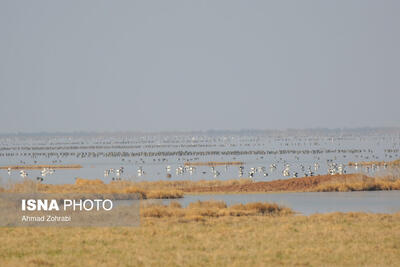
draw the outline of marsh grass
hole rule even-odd
[[[197,216],[177,218],[173,216],[143,217],[140,227],[116,228],[85,227],[45,228],[0,228],[0,239],[3,244],[0,248],[0,266],[214,266],[386,266],[400,266],[400,214],[333,213],[329,214],[306,216],[231,216],[213,217]]]
[[[183,191],[177,190],[152,190],[147,193],[146,194],[146,198],[151,199],[169,199],[182,198],[184,195]]]
[[[160,199],[164,198],[168,199],[179,198],[183,198],[183,192],[176,189],[162,189],[156,190],[144,189],[134,186],[133,183],[123,182],[113,182],[109,184],[106,184],[102,181],[98,179],[94,180],[85,179],[81,178],[77,178],[74,184],[55,185],[39,183],[30,179],[25,179],[21,182],[15,183],[10,185],[6,192],[19,193],[31,193],[35,192],[46,193],[55,193],[59,194],[70,193],[104,194],[117,194],[138,193],[142,199]]]
[[[82,168],[82,165],[78,164],[69,164],[65,165],[16,165],[0,166],[0,169],[12,169],[16,170],[21,169],[41,169],[45,168],[58,169],[78,169]]]
[[[361,175],[355,176],[350,179],[340,179],[328,182],[328,183],[321,184],[311,191],[324,192],[337,192],[360,191],[369,191],[392,190],[400,190],[400,179],[392,176],[386,176],[378,178],[374,178]]]
[[[188,220],[204,220],[209,217],[243,216],[282,216],[293,215],[294,213],[291,209],[274,203],[263,203],[259,202],[253,203],[235,205],[228,207],[226,203],[222,201],[197,201],[189,204],[186,208],[182,208],[180,204],[175,202],[172,202],[168,205],[153,204],[141,206],[141,216],[146,218],[147,217],[162,218],[167,217],[184,218]]]
[[[139,193],[143,199],[150,198],[179,198],[183,197],[183,191],[188,188],[209,188],[221,186],[225,186],[242,185],[252,183],[251,179],[235,179],[223,181],[221,180],[179,181],[157,181],[153,182],[147,181],[142,182],[120,181],[113,181],[107,184],[98,179],[90,180],[92,179],[76,178],[75,184],[64,184],[60,185],[46,184],[39,183],[31,179],[26,178],[21,182],[12,183],[7,186],[6,191],[18,193],[36,192],[51,193],[105,193]]]
[[[75,183],[75,185],[79,186],[92,185],[104,185],[104,182],[99,179],[93,179],[93,180],[81,178],[76,178]]]
[[[236,165],[244,165],[244,162],[239,161],[223,162],[210,161],[208,162],[186,162],[185,161],[184,166],[219,166]]]
[[[26,179],[21,182],[13,183],[0,190],[8,192],[25,193],[31,192],[54,193],[86,193],[111,194],[138,193],[142,199],[165,199],[182,198],[185,193],[226,193],[279,192],[287,191],[296,192],[329,192],[334,191],[338,192],[353,191],[396,190],[400,190],[400,175],[398,169],[382,172],[379,176],[371,177],[361,174],[325,175],[311,177],[295,178],[265,182],[254,182],[250,179],[214,180],[186,181],[157,181],[153,182],[147,181],[140,182],[124,181],[113,181],[107,184],[98,179],[92,180],[80,178],[76,178],[75,184],[51,185],[53,184],[42,184],[32,180]]]
[[[205,180],[193,181],[189,180],[177,181],[149,181],[135,182],[134,185],[141,188],[146,189],[176,189],[183,190],[189,188],[205,188],[210,187],[227,186],[231,186],[249,184],[254,182],[248,178],[239,178],[241,179],[219,180],[216,179],[212,180]],[[131,183],[129,182],[121,182],[124,183]]]
[[[400,159],[392,161],[372,161],[354,162],[350,162],[349,161],[348,166],[373,166],[371,165],[380,166],[385,166],[383,165],[390,166],[400,166]]]
[[[281,215],[290,215],[294,214],[293,210],[284,206],[279,205],[275,203],[266,203],[254,202],[256,203],[238,204],[234,205],[229,208],[233,211],[235,211],[230,215],[238,216],[242,216],[257,215],[261,214],[262,215],[270,215],[274,216]]]

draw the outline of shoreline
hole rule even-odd
[[[185,193],[184,196],[191,196],[212,195],[244,195],[265,194],[271,194],[302,193],[347,193],[368,192],[388,192],[399,191],[400,193],[400,189],[396,189],[392,190],[369,190],[349,191],[265,191],[267,192],[258,191],[248,192],[250,191],[238,192],[201,192]]]
[[[41,169],[45,168],[58,169],[78,169],[83,168],[83,166],[79,164],[75,164],[59,165],[42,164],[40,165],[16,165],[0,166],[0,169],[22,170],[29,169]]]

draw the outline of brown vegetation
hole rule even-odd
[[[208,217],[202,216],[190,218],[183,217],[179,218],[165,216],[157,217],[143,217],[140,227],[33,227],[1,228],[0,239],[4,245],[0,246],[0,266],[182,266],[400,266],[400,214],[333,213],[308,216],[236,216]]]
[[[135,183],[122,181],[121,184],[125,184],[132,185],[136,186],[136,187],[148,190],[168,189],[173,189],[185,191],[190,188],[210,188],[222,186],[242,185],[247,184],[253,183],[251,179],[247,178],[239,178],[241,179],[219,180],[205,180],[193,181],[189,180],[175,181],[174,180],[170,181],[157,181],[151,182],[153,181],[133,182]]]
[[[373,166],[371,165],[380,166],[400,166],[400,159],[392,161],[373,161],[355,162],[350,162],[349,161],[348,166]]]
[[[368,191],[391,190],[400,190],[400,179],[395,180],[380,178],[372,178],[368,177],[361,180],[357,180],[345,182],[334,182],[330,183],[322,184],[316,187],[313,191],[324,192],[336,192],[359,191]]]
[[[104,182],[99,179],[95,179],[93,180],[81,178],[76,178],[75,183],[75,185],[79,186],[88,185],[104,185]]]
[[[372,184],[377,184],[376,188],[383,188],[378,190],[396,190],[398,187],[398,180],[390,178],[373,178],[360,174],[345,174],[341,175],[337,174],[338,175],[324,175],[309,177],[285,179],[283,180],[277,180],[265,182],[250,182],[239,184],[224,184],[213,186],[195,186],[183,188],[182,190],[187,193],[208,193],[249,192],[281,192],[285,191],[292,192],[320,191],[324,188],[328,189],[327,185],[342,184],[352,185],[362,182],[368,185],[368,187],[361,187],[357,186],[351,187],[354,190],[359,189],[361,190],[369,188],[371,191],[373,187]]]
[[[146,198],[151,199],[170,199],[181,198],[185,195],[184,194],[182,191],[178,190],[152,190],[146,193]]]
[[[14,165],[4,166],[0,166],[0,169],[12,169],[16,170],[21,169],[21,170],[26,169],[41,169],[45,168],[58,169],[79,169],[83,167],[79,164],[69,164],[67,165]]]
[[[183,197],[183,191],[172,189],[161,189],[157,190],[143,189],[133,186],[133,183],[123,182],[113,182],[106,184],[102,181],[97,179],[93,180],[77,178],[75,184],[51,185],[53,184],[42,184],[26,178],[23,182],[12,184],[10,188],[5,192],[22,193],[38,192],[43,193],[56,193],[60,194],[69,193],[104,194],[117,194],[138,193],[142,199],[152,199],[165,198],[169,199],[174,198],[179,198]]]
[[[295,178],[265,182],[253,182],[249,179],[215,180],[187,181],[164,181],[148,182],[114,181],[107,184],[98,179],[93,180],[77,178],[75,184],[67,184],[59,185],[43,184],[27,179],[22,182],[14,184],[5,191],[12,192],[30,192],[34,191],[46,193],[94,193],[113,194],[136,193],[140,195],[142,199],[162,199],[179,198],[183,197],[184,193],[194,194],[199,193],[245,193],[268,192],[311,192],[346,191],[396,190],[400,190],[400,180],[397,174],[388,175],[377,178],[369,177],[362,174],[346,174],[338,175],[323,175],[311,177]]]
[[[234,165],[243,165],[244,163],[239,161],[227,162],[219,162],[211,161],[209,162],[186,162],[185,161],[184,166],[217,166]]]
[[[153,217],[157,218],[172,217],[187,220],[196,220],[194,221],[204,220],[208,217],[241,216],[276,216],[291,215],[295,213],[289,208],[273,203],[260,203],[262,202],[234,205],[228,207],[224,201],[198,201],[189,204],[187,208],[182,208],[180,204],[176,202],[171,202],[169,206],[163,205],[151,205],[141,207],[141,217]]]

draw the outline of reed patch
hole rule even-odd
[[[123,265],[142,266],[146,265],[157,266],[229,266],[356,266],[400,266],[400,213],[394,214],[344,213],[319,214],[310,216],[226,216],[218,217],[194,215],[179,217],[164,215],[167,210],[161,207],[159,216],[144,217],[140,227],[76,227],[54,228],[1,228],[0,237],[4,245],[0,246],[0,266],[81,266],[84,262],[86,266],[118,266]]]
[[[182,208],[180,204],[175,202],[172,202],[168,205],[153,204],[141,206],[141,216],[145,217],[164,218],[166,217],[171,218],[183,218],[189,221],[193,219],[196,221],[200,219],[202,220],[206,218],[214,217],[215,218],[219,217],[240,216],[286,216],[295,214],[292,209],[274,203],[265,203],[259,202],[235,205],[228,207],[226,203],[222,201],[197,201],[189,204],[186,208]]]

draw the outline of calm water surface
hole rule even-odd
[[[187,195],[182,199],[176,201],[180,202],[182,206],[186,206],[191,202],[212,200],[225,201],[228,205],[253,202],[274,202],[289,207],[302,214],[307,215],[318,213],[341,212],[361,212],[384,213],[391,213],[400,212],[400,191],[371,191],[369,192],[311,192],[289,193],[273,193],[251,194],[232,194],[210,195]],[[166,204],[173,200],[163,200],[162,202]]]
[[[329,164],[344,165],[346,173],[363,172],[372,175],[381,169],[351,168],[345,165],[350,161],[360,161],[381,160],[390,161],[400,157],[400,133],[350,134],[339,133],[334,134],[280,135],[240,134],[189,134],[171,135],[171,134],[127,136],[122,135],[56,136],[27,136],[0,137],[0,166],[34,164],[81,164],[84,168],[75,170],[57,169],[52,175],[45,175],[43,183],[57,184],[74,183],[74,177],[93,179],[101,179],[107,183],[115,179],[134,181],[232,179],[249,176],[251,171],[256,170],[252,178],[257,181],[267,181],[293,177],[296,172],[300,178],[311,171],[315,175],[328,173]],[[192,162],[207,161],[243,161],[243,173],[240,175],[238,166],[219,166],[214,169],[206,166],[201,166],[188,170],[178,171],[188,161]],[[0,184],[23,180],[19,171],[0,170]],[[29,178],[34,179],[42,175],[40,170],[26,170]],[[105,176],[104,172],[109,169],[118,169],[122,167],[125,171],[119,176],[115,172]],[[284,176],[283,172],[286,167],[289,175]],[[276,168],[270,169],[273,164]]]

